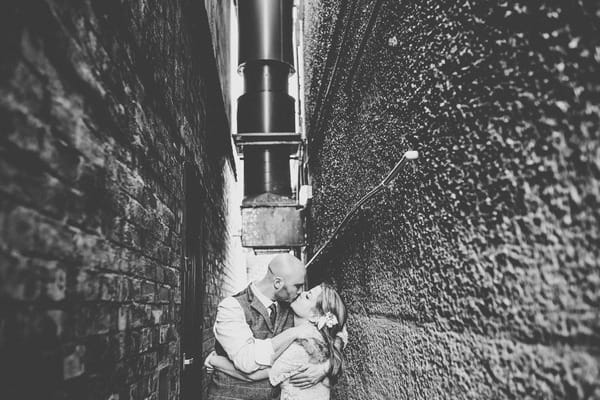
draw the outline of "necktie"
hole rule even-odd
[[[277,304],[278,303],[274,302],[269,306],[270,314],[270,321],[273,327],[275,327],[275,323],[277,315]]]

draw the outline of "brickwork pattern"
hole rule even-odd
[[[9,1],[0,6],[0,270],[0,397],[7,399],[159,399],[159,377],[166,374],[168,399],[179,399],[181,370],[183,166],[186,160],[198,168],[205,197],[207,236],[202,246],[207,259],[207,284],[204,308],[206,351],[212,346],[210,328],[220,293],[226,245],[224,175],[231,172],[225,161],[230,153],[228,132],[218,131],[207,111],[213,85],[204,60],[214,58],[202,23],[203,3],[192,1]]]
[[[338,388],[338,399],[505,398],[574,399],[600,398],[600,256],[599,252],[600,150],[600,11],[597,2],[562,3],[554,1],[467,2],[356,1],[306,2],[305,32],[310,154],[314,193],[310,235],[314,248],[320,245],[357,200],[385,176],[406,149],[420,151],[420,160],[404,169],[395,185],[363,208],[311,274],[336,281],[350,307],[350,341],[346,376]]]

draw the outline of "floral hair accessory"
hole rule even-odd
[[[333,327],[334,325],[338,324],[338,322],[337,317],[330,312],[327,312],[326,314],[318,318],[316,323],[319,330],[323,328],[323,326],[327,326],[329,328]]]

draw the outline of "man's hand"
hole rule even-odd
[[[329,361],[321,364],[307,364],[299,369],[297,373],[290,378],[290,382],[292,385],[301,389],[305,389],[313,386],[317,383],[321,381],[326,375],[329,368]]]
[[[212,351],[207,357],[204,362],[204,366],[205,366],[208,373],[212,373],[214,371],[214,367],[211,363],[210,360],[212,357],[217,355],[215,351]]]

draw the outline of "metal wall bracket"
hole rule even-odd
[[[233,137],[239,155],[243,154],[244,147],[249,146],[276,146],[285,145],[289,146],[290,155],[298,152],[299,147],[302,143],[301,134],[292,132],[284,132],[282,133],[242,133],[234,134]]]

